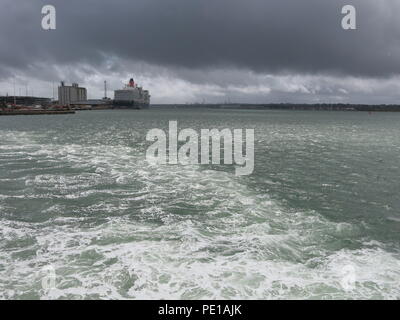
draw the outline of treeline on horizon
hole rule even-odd
[[[240,109],[263,110],[315,110],[338,111],[373,111],[400,112],[400,105],[392,104],[345,104],[341,103],[331,104],[327,103],[315,104],[305,104],[283,103],[257,104],[207,104],[196,103],[192,104],[152,104],[153,107],[197,108],[229,109]]]

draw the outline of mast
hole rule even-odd
[[[14,97],[14,107],[16,104],[16,95],[15,80],[15,76],[13,79],[13,83]]]

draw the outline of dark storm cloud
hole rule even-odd
[[[0,16],[0,71],[5,77],[10,69],[25,69],[39,63],[60,65],[76,63],[91,65],[106,65],[111,71],[120,69],[119,59],[144,62],[156,65],[187,69],[234,68],[250,69],[256,72],[285,73],[313,73],[342,74],[360,76],[386,76],[400,73],[400,6],[397,0],[354,0],[350,1],[334,0],[248,0],[115,0],[111,1],[89,0],[49,0],[45,1],[19,0],[2,0]],[[357,8],[358,30],[354,31],[341,30],[341,6],[352,3]],[[57,31],[43,31],[40,26],[42,6],[46,4],[53,4],[57,10]]]

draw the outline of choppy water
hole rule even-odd
[[[400,161],[400,115],[387,113],[299,112],[210,110],[194,111],[172,110],[149,110],[145,111],[97,111],[65,116],[0,117],[0,299],[74,298],[155,299],[163,298],[184,299],[229,298],[252,299],[281,299],[400,298]],[[236,178],[232,166],[150,166],[145,160],[145,134],[151,128],[167,128],[169,120],[178,120],[180,128],[256,128],[256,165],[254,175]],[[56,275],[55,289],[41,286],[48,267],[54,268]],[[351,286],[346,286],[351,269]]]

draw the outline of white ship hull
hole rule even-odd
[[[114,99],[113,106],[121,108],[130,108],[137,109],[148,108],[150,104],[150,96],[148,91],[144,90],[140,87],[132,87],[128,86],[121,90],[116,90],[114,93]]]

